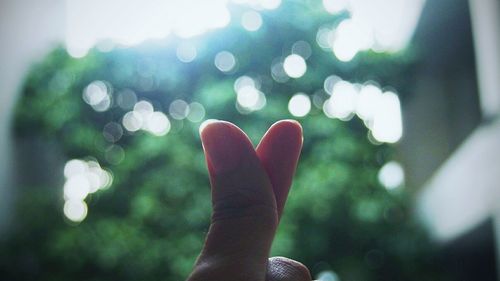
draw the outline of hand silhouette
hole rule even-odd
[[[233,124],[223,121],[208,121],[199,129],[209,172],[212,191],[212,205],[213,209],[211,225],[202,251],[188,280],[195,281],[310,281],[311,277],[306,267],[300,263],[286,258],[278,257],[268,259],[270,249],[288,193],[302,146],[302,128],[298,122],[290,120],[283,120],[273,124],[263,137],[256,150],[243,131]]]

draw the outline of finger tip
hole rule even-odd
[[[245,133],[235,125],[227,121],[211,119],[202,123],[199,129],[200,133],[200,137],[205,154],[207,158],[213,166],[213,171],[217,172],[228,171],[237,168],[241,161],[241,159],[247,159],[254,151],[252,145]]]
[[[238,127],[232,123],[227,121],[214,119],[208,119],[201,124],[199,128],[199,133],[203,143],[205,143],[207,140],[214,139],[214,140],[228,137],[228,135],[246,137],[245,133]]]
[[[273,125],[277,125],[290,126],[296,127],[298,129],[302,129],[301,123],[294,119],[283,119],[274,123]]]
[[[211,127],[222,121],[220,121],[216,119],[207,119],[200,124],[199,128],[199,132],[200,136],[203,136],[208,128]]]
[[[273,133],[279,134],[285,137],[289,140],[298,140],[302,145],[303,139],[303,129],[301,125],[298,121],[291,119],[286,119],[278,121],[272,125],[269,131]]]
[[[205,144],[211,140],[216,141],[226,137],[231,131],[232,127],[236,127],[231,123],[226,121],[214,119],[208,119],[201,124],[199,128],[199,132],[202,143]]]

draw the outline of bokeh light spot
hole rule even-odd
[[[382,95],[381,89],[376,86],[372,84],[367,84],[362,87],[359,93],[358,100],[356,108],[356,114],[363,120],[367,122],[371,122],[377,109],[379,106],[379,102]]]
[[[310,112],[311,108],[311,101],[308,95],[307,95],[303,93],[297,93],[291,98],[288,104],[288,109],[291,114],[296,117],[303,117],[307,115]]]
[[[64,175],[67,179],[75,175],[79,174],[84,173],[87,168],[87,166],[85,162],[81,160],[77,159],[72,159],[74,160],[70,160],[65,164],[64,169]]]
[[[234,88],[235,92],[238,92],[241,88],[245,87],[249,86],[247,87],[257,88],[257,83],[256,85],[255,80],[248,76],[242,76],[238,78],[237,78],[234,83]]]
[[[121,163],[124,160],[125,156],[125,152],[123,148],[121,146],[117,145],[110,145],[105,151],[105,158],[107,162],[113,165],[117,165]]]
[[[258,104],[257,103],[259,98],[258,90],[253,87],[249,86],[245,86],[238,90],[237,97],[237,101],[242,107],[247,108],[251,108]]]
[[[123,135],[123,130],[122,126],[118,123],[114,122],[108,122],[104,127],[103,131],[103,135],[106,140],[110,142],[117,142]]]
[[[64,205],[63,212],[64,210],[64,215],[70,220],[74,222],[80,222],[82,221],[86,218],[87,214],[87,206],[85,202],[81,200],[67,200]]]
[[[236,64],[236,60],[233,54],[227,51],[221,51],[215,56],[214,63],[215,65],[220,71],[225,72],[230,72],[234,68]]]
[[[334,272],[330,270],[326,270],[319,273],[317,277],[317,281],[340,281],[340,280],[337,274]]]
[[[236,107],[239,112],[243,114],[247,114],[257,110],[261,109],[265,106],[267,101],[264,93],[263,93],[256,88],[256,84],[254,80],[246,76],[242,76],[235,82],[236,96],[237,94],[236,101],[237,99]]]
[[[316,41],[319,46],[323,49],[325,50],[329,50],[332,48],[334,37],[334,31],[327,27],[323,26],[318,29],[316,36]]]
[[[253,11],[248,11],[244,13],[243,14],[241,18],[241,23],[244,28],[249,31],[257,31],[261,27],[263,22],[260,13],[257,12],[252,10]]]
[[[133,108],[133,107],[137,102],[137,97],[135,93],[132,90],[128,89],[124,89],[118,93],[116,100],[118,106],[123,109],[125,110],[129,110]]]
[[[143,124],[143,119],[141,115],[135,111],[130,111],[125,114],[122,119],[122,123],[124,128],[130,132],[135,132],[142,128]]]
[[[395,93],[391,92],[386,92],[381,95],[379,103],[377,108],[374,114],[373,121],[373,126],[372,131],[374,138],[381,142],[394,143],[400,140],[402,136],[402,122],[401,109],[400,102],[398,97]]]
[[[305,73],[307,69],[307,66],[305,60],[300,56],[296,54],[291,54],[285,58],[283,65],[283,67],[287,75],[292,78],[298,78],[302,77]]]
[[[289,76],[286,73],[283,67],[283,63],[280,59],[279,61],[274,62],[271,67],[271,75],[273,79],[274,80],[279,83],[284,83],[288,81],[289,80]]]
[[[184,43],[179,44],[177,48],[176,53],[177,57],[181,62],[188,63],[192,62],[196,57],[197,55],[197,51],[196,47],[192,44],[186,42],[182,42]]]
[[[110,88],[105,82],[101,81],[94,81],[85,88],[83,92],[83,100],[92,107],[95,111],[99,112],[103,112],[107,110],[111,106]]]
[[[346,62],[350,61],[353,59],[360,49],[360,47],[356,39],[353,35],[356,31],[354,31],[352,26],[348,20],[344,20],[337,28],[335,34],[335,38],[332,47],[333,52],[337,58],[341,61]]]
[[[64,195],[65,199],[76,199],[81,200],[85,199],[90,192],[90,184],[88,179],[85,174],[77,174],[67,179],[67,180],[64,185]]]
[[[154,135],[158,136],[162,136],[167,134],[170,130],[171,126],[170,122],[167,116],[162,112],[153,112],[146,121],[146,130]]]
[[[346,81],[338,81],[333,87],[331,96],[325,103],[323,108],[324,112],[328,117],[333,118],[337,118],[342,120],[346,120],[350,119],[356,107],[357,95],[357,91],[354,85]]]
[[[330,96],[333,92],[333,90],[336,83],[343,80],[341,78],[335,75],[329,75],[324,81],[323,87],[324,87],[325,92],[327,92]]]
[[[405,178],[404,171],[402,167],[398,162],[394,161],[390,161],[382,166],[378,173],[378,180],[386,189],[391,190],[399,187],[403,185]]]
[[[204,106],[200,103],[196,102],[192,102],[194,103],[189,104],[189,109],[190,107],[189,113],[187,117],[188,120],[194,123],[195,123],[199,122],[203,120],[205,116],[205,110]]]
[[[310,44],[306,41],[301,40],[294,43],[292,47],[292,54],[296,54],[300,56],[305,59],[307,59],[311,56],[312,52],[312,50]]]
[[[188,103],[183,100],[179,99],[177,99],[172,102],[169,107],[169,113],[172,118],[179,120],[185,119],[188,115],[190,110],[189,107]]]
[[[137,102],[134,106],[133,110],[140,115],[145,119],[146,118],[151,114],[153,113],[154,109],[153,105],[148,101],[143,100],[138,102]]]
[[[349,4],[348,0],[323,0],[322,2],[324,7],[326,11],[332,14],[336,14],[341,12],[347,9]]]

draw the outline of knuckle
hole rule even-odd
[[[221,200],[216,201],[213,205],[212,222],[216,222],[225,220],[244,219],[250,219],[254,218],[259,220],[261,223],[272,226],[277,225],[277,210],[275,204],[271,204],[251,198],[241,193],[235,193],[225,197]]]

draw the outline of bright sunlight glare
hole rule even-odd
[[[340,61],[347,62],[352,60],[358,52],[370,49],[379,52],[396,52],[405,48],[412,36],[417,24],[425,0],[323,0],[324,9],[329,13],[336,14],[346,11],[349,13],[349,17],[340,22],[335,28],[319,27],[317,35],[317,41],[321,48],[326,49],[331,49],[335,55]]]
[[[109,39],[118,44],[128,46],[138,44],[149,39],[161,39],[172,33],[182,38],[190,38],[201,34],[211,29],[222,28],[230,22],[230,14],[227,5],[228,0],[214,0],[210,1],[200,0],[166,1],[146,0],[66,0],[67,17],[66,44],[69,53],[74,57],[82,57],[86,55],[88,50],[100,42]]]
[[[70,55],[76,58],[84,57],[92,47],[100,44],[108,46],[102,49],[110,50],[116,44],[126,46],[136,45],[151,39],[163,39],[172,34],[181,38],[192,38],[213,29],[223,28],[231,22],[231,16],[227,6],[230,0],[194,0],[172,1],[142,0],[66,0],[66,46]],[[236,4],[249,6],[253,9],[243,14],[241,21],[243,27],[249,31],[256,31],[262,26],[262,18],[256,10],[272,10],[278,8],[281,4],[281,0],[232,0]]]

